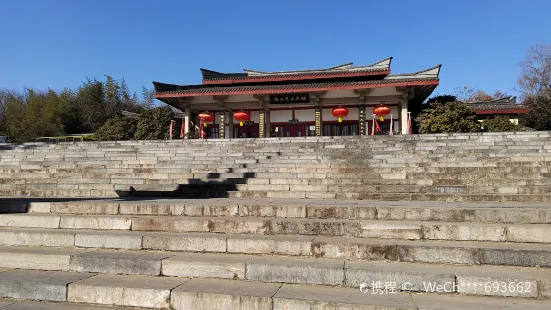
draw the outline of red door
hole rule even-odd
[[[304,125],[300,124],[290,124],[289,127],[289,129],[291,137],[300,137],[304,136],[305,132],[304,131]]]

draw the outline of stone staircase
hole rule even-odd
[[[551,185],[549,167],[551,160],[551,132],[520,133],[355,137],[325,137],[188,141],[143,141],[8,145],[0,145],[0,241],[0,310],[43,309],[79,310],[102,309],[172,309],[369,310],[551,309]]]
[[[263,139],[140,141],[10,145],[2,145],[0,152],[0,197],[191,197],[350,199],[409,200],[432,201],[479,201],[550,202],[551,132],[519,132],[519,133],[385,136],[278,138]]]
[[[276,199],[89,199],[31,199],[23,209],[21,200],[5,200],[4,214],[0,215],[0,299],[0,309],[48,309],[91,309],[97,306],[175,309],[451,309],[549,309],[551,304],[551,207],[547,204],[436,202],[395,202],[356,200]]]

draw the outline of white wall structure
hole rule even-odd
[[[295,110],[295,118],[299,120],[301,122],[311,122],[315,121],[315,109],[309,109],[305,110]]]
[[[270,120],[272,123],[283,122],[287,122],[292,119],[292,110],[271,110],[270,113]]]

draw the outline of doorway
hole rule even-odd
[[[351,123],[341,123],[323,123],[323,136],[354,136],[359,135],[359,125],[357,122]]]
[[[271,137],[296,137],[311,136],[315,136],[315,123],[308,123],[304,122],[304,123],[291,124],[285,123],[271,123]]]
[[[259,124],[255,123],[251,124],[244,124],[243,126],[239,126],[239,124],[234,124],[233,131],[234,134],[233,137],[238,138],[258,138],[259,132]]]

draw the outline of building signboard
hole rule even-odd
[[[270,104],[283,104],[304,103],[308,103],[310,102],[309,95],[308,93],[292,93],[290,94],[280,94],[270,95],[269,98]]]

